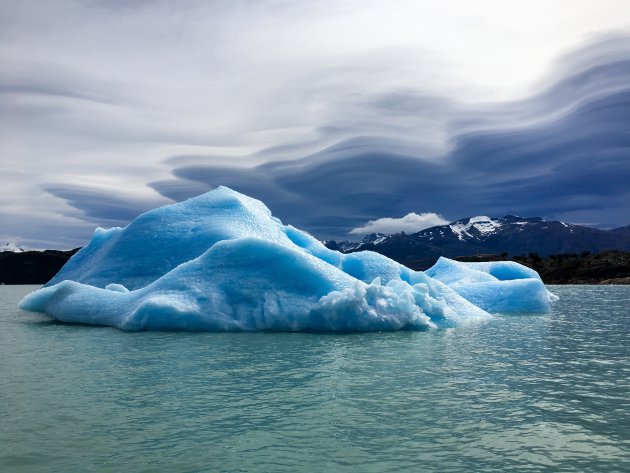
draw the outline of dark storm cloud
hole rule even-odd
[[[65,200],[72,207],[82,212],[85,219],[96,223],[103,222],[111,226],[124,226],[141,213],[167,203],[162,199],[132,198],[127,195],[118,195],[114,193],[87,187],[67,185],[63,186],[48,186],[43,189],[52,195]]]
[[[626,58],[617,58],[615,62],[590,67],[583,71],[574,71],[544,94],[518,105],[519,110],[526,110],[529,101],[544,119],[527,126],[468,134],[456,138],[456,147],[450,156],[455,166],[474,180],[485,184],[478,192],[478,203],[492,213],[510,212],[557,217],[587,210],[598,210],[604,222],[622,222],[630,220],[630,74],[630,61]],[[630,57],[630,49],[626,48],[626,55]]]
[[[478,176],[488,175],[489,179],[496,179],[501,176],[512,176],[521,174],[538,175],[553,171],[571,171],[591,165],[601,155],[627,147],[630,143],[627,131],[630,120],[630,89],[598,98],[594,98],[578,107],[569,114],[551,122],[545,122],[529,128],[505,131],[487,132],[460,137],[456,140],[457,145],[451,156],[458,167],[468,170]]]
[[[305,228],[321,237],[340,236],[368,220],[386,216],[401,216],[411,211],[433,211],[454,219],[479,213],[498,215],[510,213],[560,218],[593,210],[600,212],[602,222],[624,225],[630,219],[630,56],[629,43],[616,41],[616,50],[608,42],[598,43],[610,62],[592,61],[595,45],[586,49],[592,67],[568,71],[550,88],[527,100],[503,105],[493,104],[475,111],[465,110],[453,124],[453,130],[466,130],[452,136],[453,149],[439,160],[431,152],[403,139],[375,137],[357,137],[298,160],[270,162],[247,169],[203,165],[177,165],[173,170],[174,180],[152,183],[152,187],[166,197],[179,200],[222,184],[261,199],[283,220]],[[435,98],[392,94],[372,100],[371,104],[392,114],[406,115],[436,109],[443,113],[451,113],[452,103]],[[471,126],[479,123],[479,132]],[[578,54],[572,58],[579,65]]]
[[[247,170],[202,166],[182,166],[173,171],[178,180],[151,183],[152,187],[165,196],[177,200],[195,195],[195,190],[186,193],[186,183],[191,183],[191,188],[198,190],[200,183],[209,189],[222,184],[262,200],[284,221],[308,229],[318,236],[338,236],[376,216],[405,214],[419,208],[451,208],[459,206],[458,194],[469,186],[464,178],[452,179],[455,174],[448,165],[420,159],[404,147],[386,140],[356,139],[296,161],[267,163]]]

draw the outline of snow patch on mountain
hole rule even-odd
[[[502,227],[502,223],[497,220],[494,220],[486,216],[477,216],[464,220],[466,221],[458,221],[451,224],[449,226],[452,232],[457,236],[459,240],[464,241],[468,238],[476,238],[470,232],[473,228],[483,236],[487,236],[493,233],[498,229]]]
[[[24,249],[18,246],[16,242],[13,241],[9,241],[11,242],[7,242],[4,246],[0,246],[0,252],[11,252],[20,253],[25,251]]]

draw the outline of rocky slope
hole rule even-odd
[[[516,261],[532,268],[538,272],[545,283],[550,284],[630,284],[630,252],[612,251],[600,252],[602,253],[591,254],[586,252],[581,254],[562,254],[552,255],[547,258],[543,258],[535,254],[512,258]]]
[[[43,284],[52,278],[78,249],[63,251],[54,250],[34,251],[6,251],[0,252],[0,284]]]

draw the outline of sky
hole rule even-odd
[[[277,217],[322,239],[356,239],[366,232],[408,232],[474,215],[538,216],[607,229],[630,224],[630,2],[623,0],[533,0],[522,2],[498,0],[404,1],[124,1],[0,1],[0,239],[33,248],[70,248],[86,244],[96,227],[124,226],[142,211],[191,197],[222,184],[264,201]]]

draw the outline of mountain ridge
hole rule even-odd
[[[337,242],[333,240],[325,242],[326,246],[346,253],[367,250],[380,253],[414,269],[423,269],[429,267],[440,255],[452,258],[485,254],[502,254],[514,256],[536,253],[542,256],[565,253],[598,252],[610,250],[630,251],[630,226],[611,230],[604,230],[553,220],[546,220],[541,217],[523,217],[512,215],[496,218],[481,216],[469,217],[453,221],[446,225],[434,226],[412,234],[399,233],[391,235],[375,234],[368,235],[360,242]]]
[[[375,233],[367,235],[360,242],[325,240],[326,247],[346,253],[368,250],[383,254],[413,269],[423,270],[433,265],[440,256],[470,261],[516,259],[520,256],[534,255],[544,258],[554,255],[565,255],[603,252],[613,250],[630,251],[630,225],[609,230],[605,230],[557,221],[547,221],[540,217],[525,217],[508,215],[498,218],[483,216],[468,217],[454,221],[446,225],[435,226],[410,234],[401,233],[390,235]],[[43,284],[56,274],[66,262],[78,249],[65,251],[53,250],[27,250],[9,242],[0,249],[0,284]]]

